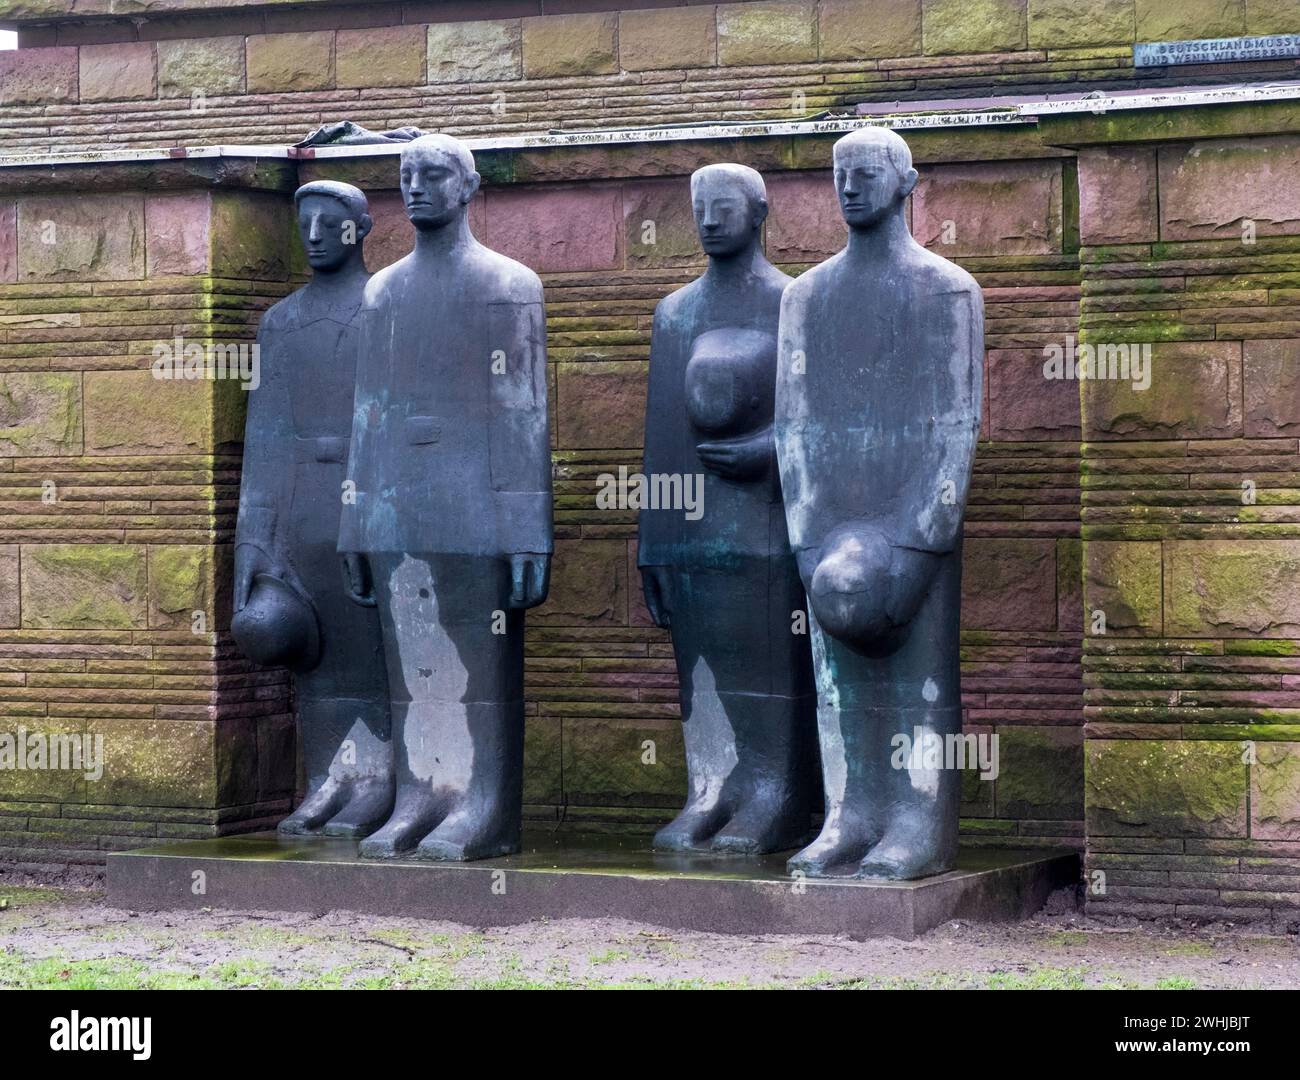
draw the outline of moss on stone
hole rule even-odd
[[[1116,835],[1245,837],[1248,773],[1240,747],[1227,743],[1199,740],[1100,740],[1087,743],[1085,763],[1086,818],[1089,835]]]

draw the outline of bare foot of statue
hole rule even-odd
[[[395,799],[394,782],[391,777],[365,777],[344,783],[348,792],[343,808],[326,822],[322,830],[324,836],[358,839],[368,836],[384,824],[392,814]]]
[[[808,812],[798,793],[782,788],[766,788],[747,797],[729,822],[713,837],[710,846],[714,851],[727,854],[754,855],[794,848],[806,843],[811,834]]]
[[[676,818],[657,832],[653,841],[654,850],[673,852],[700,850],[707,847],[709,839],[724,825],[730,815],[731,807],[715,796],[706,796],[690,800]]]
[[[445,813],[445,801],[426,791],[413,791],[409,789],[398,794],[396,806],[391,817],[377,832],[361,841],[358,852],[364,857],[392,858],[407,854],[438,825]]]
[[[504,828],[500,822],[508,819],[510,815],[500,813],[482,800],[471,800],[467,797],[451,811],[441,823],[419,843],[415,855],[420,859],[458,861],[497,857],[516,853],[520,850],[521,839],[517,829]]]
[[[346,805],[350,793],[348,782],[328,776],[320,787],[309,793],[300,806],[278,825],[278,834],[286,836],[299,836],[315,834]]]
[[[861,862],[857,876],[890,880],[910,880],[947,872],[953,868],[956,852],[955,830],[947,820],[930,811],[904,809],[894,817],[881,840],[868,851]]]
[[[829,817],[816,840],[789,860],[786,866],[791,873],[798,871],[813,877],[839,876],[846,877],[855,876],[866,853],[879,841],[882,830],[857,818],[842,814]]]

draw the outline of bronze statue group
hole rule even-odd
[[[958,635],[962,523],[979,424],[983,333],[982,294],[969,274],[915,242],[906,226],[905,201],[918,180],[906,142],[886,128],[862,127],[834,143],[834,183],[850,238],[844,250],[793,280],[768,262],[761,243],[768,207],[762,176],[741,164],[708,165],[691,176],[691,203],[708,270],[657,304],[652,334],[643,472],[651,476],[703,476],[703,514],[663,505],[640,511],[639,562],[650,616],[671,633],[679,679],[689,789],[683,811],[654,837],[656,850],[749,856],[796,849],[788,868],[812,876],[913,879],[953,867],[961,774],[892,753],[900,732],[942,738],[961,729]],[[363,192],[345,183],[312,182],[296,192],[299,231],[313,272],[310,282],[268,310],[260,327],[262,382],[250,395],[235,555],[234,637],[250,660],[293,669],[308,792],[280,832],[357,838],[363,856],[472,860],[519,851],[522,819],[524,611],[546,600],[553,543],[543,290],[537,274],[474,239],[467,210],[481,183],[468,148],[448,135],[424,135],[401,150],[401,193],[417,239],[410,255],[370,276],[361,243],[372,226]]]

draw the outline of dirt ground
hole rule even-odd
[[[484,929],[442,922],[331,913],[324,916],[214,910],[197,913],[137,913],[108,907],[92,880],[44,885],[39,877],[0,873],[0,988],[586,988],[619,987],[873,989],[908,988],[1052,989],[1123,988],[1300,988],[1300,939],[1247,927],[1182,925],[1086,919],[1075,910],[1072,894],[1059,893],[1035,919],[1009,927],[951,922],[912,942],[881,939],[860,942],[837,936],[733,936],[677,931],[612,919],[543,921],[513,927]]]

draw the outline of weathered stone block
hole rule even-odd
[[[1056,543],[1057,571],[1057,630],[1081,632],[1084,626],[1083,577],[1083,543],[1077,538],[1057,538]]]
[[[302,252],[291,202],[281,197],[258,193],[217,191],[213,193],[210,229],[213,274],[217,276],[266,280],[284,280],[289,274],[289,252]]]
[[[74,373],[30,372],[0,373],[0,457],[25,456],[64,456],[80,454],[82,449],[81,376]]]
[[[501,188],[486,192],[486,245],[524,263],[537,272],[552,272],[609,269],[621,267],[620,238],[623,226],[622,195],[618,186],[591,186],[546,190]]]
[[[1149,386],[1142,388],[1142,380],[1118,378],[1090,378],[1080,387],[1086,439],[1199,439],[1239,437],[1243,434],[1241,380],[1241,342],[1216,341],[1212,342],[1158,342],[1150,344],[1149,359],[1140,361],[1148,368]],[[1129,352],[1130,375],[1135,374],[1134,349],[1139,358],[1149,355],[1141,342],[1094,342],[1099,367],[1103,360],[1109,372],[1114,353],[1099,351],[1113,344]],[[1123,364],[1123,351],[1115,363]]]
[[[1300,339],[1248,340],[1243,343],[1243,376],[1245,407],[1245,434],[1247,438],[1294,437],[1300,433]]]
[[[999,816],[1048,820],[1080,820],[1083,815],[1083,737],[1080,729],[1059,727],[1003,727],[998,730],[999,771],[996,781],[996,801]]]
[[[560,718],[530,716],[526,722],[524,744],[524,792],[523,801],[527,804],[561,804],[564,799],[562,778],[563,768],[562,724]]]
[[[1081,9],[1078,0],[1028,0],[1028,46],[1032,49],[1062,49],[1115,44],[1128,44],[1134,40],[1135,25],[1134,0],[1089,0],[1086,9]]]
[[[1292,235],[1300,228],[1300,186],[1293,181],[1300,172],[1300,139],[1289,135],[1259,137],[1246,140],[1206,140],[1160,147],[1158,154],[1161,238],[1168,241],[1248,238],[1252,230],[1255,236]]]
[[[563,756],[565,799],[570,805],[613,805],[678,807],[686,800],[686,781],[684,751],[679,724],[585,719],[564,721]]]
[[[995,780],[982,780],[978,769],[970,768],[963,771],[961,775],[961,794],[959,810],[961,818],[971,817],[990,819],[996,817],[995,790]],[[963,728],[963,734],[992,734],[991,729],[973,729],[968,726]]]
[[[16,202],[0,202],[0,283],[11,283],[16,281],[18,271],[17,252],[17,217]]]
[[[1056,569],[1054,540],[1048,539],[991,538],[967,538],[963,546],[963,594],[961,620],[964,630],[1050,630],[1056,627]]]
[[[338,88],[402,86],[417,86],[425,83],[427,37],[425,25],[400,25],[352,30],[339,29],[336,40],[336,74]]]
[[[245,42],[242,36],[167,40],[157,42],[159,93],[161,97],[189,97],[200,93],[205,97],[241,94],[245,87]]]
[[[684,7],[620,12],[618,34],[619,60],[623,69],[629,71],[668,69],[688,69],[714,66],[717,62],[717,38],[714,9],[710,7]]]
[[[85,424],[85,449],[88,454],[173,454],[213,452],[214,447],[215,403],[214,382],[200,379],[155,379],[151,371],[147,370],[88,372],[84,376]]]
[[[18,278],[19,282],[124,280],[143,277],[145,244],[143,198],[136,196],[89,194],[74,197],[27,198],[18,200]]]
[[[993,53],[1020,50],[1026,48],[1026,0],[923,0],[923,41],[925,54],[934,55],[965,53]]]
[[[93,775],[102,761],[87,761],[87,745],[82,737],[86,726],[84,720],[38,717],[14,717],[0,721],[0,772],[5,800],[22,801],[81,802],[87,798],[87,789],[99,786],[87,780],[87,774]],[[49,767],[52,760],[64,765],[81,765],[82,769]],[[24,765],[42,765],[34,768],[17,768],[17,757],[21,751]],[[92,743],[88,750],[95,756]]]
[[[1091,634],[1097,611],[1105,615],[1105,633],[1124,635],[1159,635],[1162,627],[1162,551],[1160,542],[1118,541],[1089,541],[1084,545],[1085,577],[1085,618]]]
[[[19,545],[0,545],[0,628],[11,629],[20,627],[20,550]]]
[[[152,99],[156,96],[156,78],[154,44],[147,42],[123,42],[119,43],[83,45],[80,49],[79,98],[82,102],[96,101]]]
[[[920,55],[922,48],[922,0],[821,0],[819,7],[819,31],[820,57],[825,60],[846,60],[903,57]]]
[[[766,250],[769,258],[776,263],[800,263],[821,261],[842,249],[847,241],[847,227],[844,222],[830,172],[825,170],[772,173],[766,177],[770,214],[766,227]]]
[[[1078,440],[1080,431],[1080,405],[1077,381],[1046,378],[1044,371],[1044,357],[1041,349],[989,350],[986,357],[989,391],[986,405],[989,437],[996,441]]]
[[[526,18],[522,20],[523,74],[530,78],[614,73],[618,69],[617,48],[618,17],[616,13],[581,13]]]
[[[393,263],[410,252],[413,248],[415,233],[407,216],[399,192],[375,192],[368,199],[373,226],[365,241],[365,260],[368,269],[373,272]]]
[[[815,7],[812,2],[777,2],[769,3],[723,4],[717,7],[718,60],[722,65],[747,66],[808,62],[817,60],[817,19]]]
[[[1177,540],[1165,541],[1164,602],[1166,635],[1173,637],[1300,637],[1300,592],[1294,584],[1300,579],[1300,539],[1243,539]]]
[[[642,361],[563,363],[558,364],[556,404],[560,447],[564,449],[595,448],[639,448],[643,441],[648,364]]]
[[[646,180],[627,182],[623,188],[624,239],[628,266],[638,268],[681,267],[700,263],[704,260],[693,215],[689,178],[673,178],[660,180]]]
[[[1240,837],[1246,836],[1248,777],[1239,742],[1164,740],[1090,740],[1085,747],[1085,783],[1086,825],[1089,836]]]
[[[211,202],[208,192],[146,196],[145,203],[146,271],[148,276],[196,275],[208,272],[210,260],[210,224]]]
[[[248,36],[247,41],[247,84],[249,93],[300,91],[327,89],[335,85],[334,55],[335,37],[333,30]]]
[[[1056,160],[934,165],[924,170],[913,195],[913,232],[918,242],[948,258],[970,255],[1030,255],[1056,253],[1062,248],[1062,194],[1061,165]]]
[[[625,542],[621,540],[556,540],[551,585],[548,601],[529,616],[530,623],[541,625],[626,625],[628,589]]]
[[[297,737],[295,720],[291,714],[280,714],[259,718],[257,726],[257,770],[259,799],[270,799],[291,797],[295,789],[297,755],[296,750]]]
[[[23,545],[21,583],[23,628],[96,629],[131,629],[147,627],[147,586],[146,549],[141,545],[95,544]]]
[[[140,806],[205,807],[218,805],[218,770],[215,748],[215,723],[203,721],[124,720],[90,720],[88,728],[103,735],[104,755],[104,776],[93,787],[91,796],[96,803]],[[254,782],[256,777],[255,762],[251,763]],[[256,754],[255,741],[250,749]]]
[[[1246,34],[1251,35],[1262,35],[1300,32],[1300,6],[1292,0],[1247,0],[1246,11]]]
[[[207,633],[215,632],[218,624],[214,603],[214,587],[212,550],[205,545],[191,544],[187,545],[150,545],[149,550],[149,626],[154,629],[195,629],[193,613],[202,611]]]
[[[1156,153],[1150,148],[1088,148],[1080,151],[1078,158],[1080,241],[1083,245],[1141,243],[1157,240],[1159,235]]]
[[[257,801],[260,796],[260,783],[257,736],[258,720],[252,716],[224,720],[213,726],[213,768],[216,806],[246,805]]]
[[[520,78],[522,66],[522,34],[519,20],[432,24],[428,26],[427,53],[428,83],[501,81]]]
[[[1251,838],[1259,840],[1300,841],[1300,743],[1257,742],[1254,747],[1256,760],[1251,769]]]
[[[1245,33],[1245,0],[1183,0],[1173,5],[1166,0],[1136,0],[1136,40],[1140,42],[1235,37]]]
[[[0,106],[50,104],[77,101],[79,65],[77,47],[61,47],[29,48],[0,51]]]
[[[638,542],[634,539],[627,542],[627,579],[629,583],[629,603],[630,607],[629,622],[631,626],[646,627],[653,627],[655,624],[644,601],[643,583],[637,562],[638,552]]]

